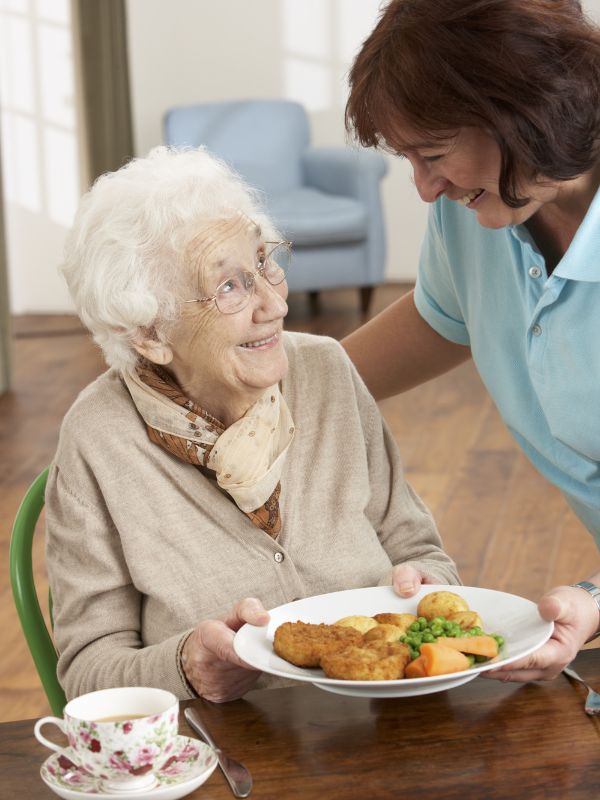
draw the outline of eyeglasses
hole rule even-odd
[[[251,272],[241,268],[220,284],[212,296],[183,301],[185,303],[208,303],[214,301],[218,310],[224,314],[233,314],[245,309],[255,291],[257,273],[270,284],[276,286],[283,282],[291,264],[292,250],[292,242],[288,241],[280,242],[264,242],[271,249],[257,254],[255,270]]]

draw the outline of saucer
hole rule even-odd
[[[106,792],[101,789],[101,780],[77,765],[66,754],[54,753],[44,762],[40,771],[42,779],[53,792],[66,800],[83,800],[87,797],[97,796],[107,800],[126,800],[133,797],[140,797],[146,800],[176,800],[190,793],[208,779],[217,765],[217,757],[213,749],[199,740],[178,735],[173,753],[157,774],[158,784],[151,789],[135,791]],[[69,747],[64,751],[69,754]]]

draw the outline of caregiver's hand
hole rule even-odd
[[[426,575],[408,564],[397,564],[392,571],[392,585],[396,593],[402,597],[411,597],[418,591],[422,584],[435,584],[440,582],[436,578]]]
[[[598,609],[593,598],[582,589],[568,586],[560,586],[546,593],[540,600],[538,605],[539,613],[546,621],[554,620],[554,632],[548,642],[529,656],[499,669],[481,673],[481,677],[505,681],[521,682],[554,679],[568,663],[573,660],[584,643],[599,628]]]
[[[238,603],[224,620],[211,619],[200,622],[185,642],[182,652],[181,662],[187,679],[199,695],[214,702],[223,702],[239,698],[254,685],[261,673],[241,660],[234,651],[233,644],[235,632],[246,623],[259,626],[265,626],[269,620],[269,614],[258,600],[253,598],[245,598]]]

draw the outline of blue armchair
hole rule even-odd
[[[354,286],[361,289],[361,306],[364,313],[368,310],[373,287],[383,282],[385,261],[385,234],[380,194],[380,182],[387,171],[386,161],[380,153],[346,147],[311,147],[307,115],[301,104],[283,100],[251,100],[247,101],[221,102],[173,108],[164,115],[164,141],[171,146],[203,146],[234,167],[251,185],[263,191],[268,212],[284,234],[294,245],[294,261],[288,282],[291,291],[309,291],[313,308],[319,289]]]

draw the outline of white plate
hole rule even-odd
[[[473,679],[481,672],[512,662],[529,654],[544,644],[552,635],[553,623],[544,621],[538,613],[536,604],[522,597],[494,590],[463,586],[424,585],[414,597],[406,599],[400,598],[390,586],[347,590],[302,599],[271,609],[269,626],[257,627],[246,624],[235,634],[234,645],[235,652],[250,665],[272,675],[312,683],[321,689],[345,695],[368,697],[397,697],[427,694],[453,688]],[[385,681],[350,681],[327,678],[320,669],[309,669],[297,667],[276,655],[272,646],[275,629],[284,622],[300,620],[309,623],[333,623],[340,618],[351,615],[372,615],[385,612],[415,613],[420,598],[429,592],[447,590],[460,595],[466,600],[470,608],[480,614],[485,632],[503,635],[505,643],[498,657],[488,662],[476,664],[468,670],[448,675],[421,678]]]

